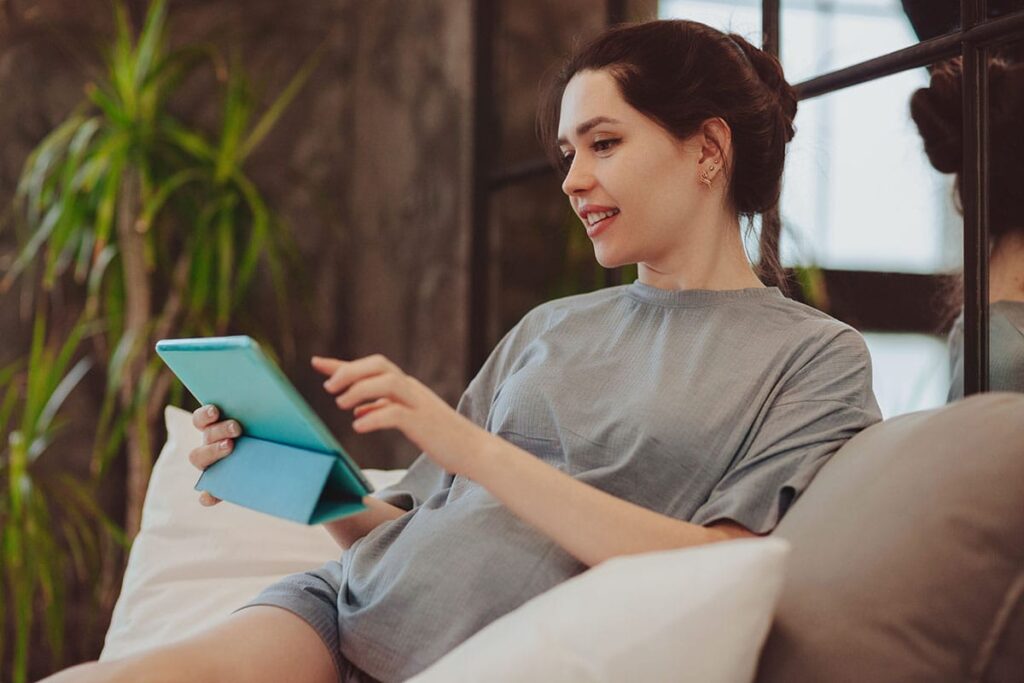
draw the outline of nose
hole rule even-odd
[[[595,181],[592,171],[587,162],[583,159],[581,154],[576,154],[574,157],[566,176],[562,184],[562,189],[565,194],[570,197],[587,191],[593,188]]]

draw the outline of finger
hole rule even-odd
[[[360,433],[364,433],[382,429],[395,428],[400,424],[404,416],[403,413],[409,409],[397,404],[393,404],[373,411],[357,419],[353,423],[353,429]]]
[[[223,439],[232,439],[241,436],[242,432],[242,428],[240,424],[237,420],[227,420],[212,425],[203,430],[204,445],[212,444]]]
[[[371,376],[390,372],[399,375],[404,375],[400,368],[381,354],[377,354],[348,362],[343,362],[334,372],[328,380],[324,382],[324,388],[333,394],[343,390],[348,386],[360,380]]]
[[[315,356],[311,357],[311,364],[315,370],[324,374],[329,375],[333,374],[344,362],[338,359]]]
[[[392,402],[386,398],[380,398],[375,401],[357,406],[354,410],[354,416],[358,418],[368,413],[388,405]]]
[[[404,377],[399,376],[392,373],[386,373],[356,382],[345,392],[336,398],[336,404],[343,409],[348,409],[361,404],[382,398],[386,398],[392,401],[407,403],[409,399],[406,395]]]
[[[195,427],[201,430],[210,424],[216,421],[219,415],[219,410],[215,405],[209,404],[201,407],[192,413],[192,420]]]
[[[188,456],[189,462],[199,469],[204,470],[211,465],[231,453],[234,445],[232,440],[226,439],[215,443],[199,447],[191,451]]]
[[[217,498],[208,492],[203,490],[200,495],[199,500],[200,504],[206,506],[210,506],[215,505],[221,501],[221,499]]]

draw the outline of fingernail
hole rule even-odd
[[[215,406],[210,405],[207,409],[206,413],[207,412],[208,416],[213,417],[216,415],[216,410]]]
[[[220,450],[224,450],[225,451],[229,449],[230,445],[230,441],[228,440],[224,440],[220,442],[219,446]]]

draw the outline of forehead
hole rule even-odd
[[[574,75],[565,88],[561,102],[558,130],[558,138],[572,139],[575,135],[577,126],[595,117],[602,116],[625,122],[639,114],[622,99],[615,79],[606,71],[581,71]]]

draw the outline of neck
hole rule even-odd
[[[670,290],[702,289],[715,290],[727,290],[749,288],[761,288],[765,285],[758,279],[746,255],[740,232],[738,218],[730,214],[708,221],[697,229],[684,231],[683,237],[656,258],[638,264],[638,278],[643,283],[656,288]]]
[[[1010,231],[999,240],[990,255],[989,272],[989,303],[999,301],[1024,301],[1024,230]]]

